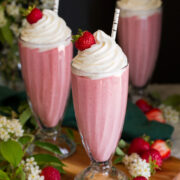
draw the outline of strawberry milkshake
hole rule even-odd
[[[130,81],[133,86],[137,88],[143,88],[148,82],[152,75],[157,59],[160,41],[161,27],[162,12],[161,5],[162,4],[161,0],[122,0],[117,2],[117,5],[121,10],[119,21],[118,35],[118,39],[124,51],[127,55],[130,65]]]
[[[105,168],[108,170],[106,178],[110,177],[113,179],[120,179],[119,176],[112,175],[113,172],[108,169],[111,167],[108,163],[114,153],[122,131],[126,109],[128,88],[128,77],[129,69],[127,59],[120,47],[115,43],[114,39],[109,36],[99,29],[94,35],[95,43],[89,48],[78,51],[78,55],[73,59],[72,66],[72,89],[75,113],[80,134],[85,148],[89,156],[93,163],[89,170],[86,170],[76,178],[76,180],[94,175],[94,179],[98,173],[102,174],[101,170]],[[96,168],[97,172],[94,172]],[[75,44],[78,48],[80,47]]]
[[[62,119],[68,97],[69,93],[71,78],[71,73],[70,66],[72,58],[71,30],[67,26],[64,20],[58,16],[54,11],[44,9],[42,13],[42,17],[41,17],[36,21],[33,20],[38,16],[41,11],[40,10],[32,11],[30,15],[27,16],[27,20],[26,24],[23,28],[21,34],[19,42],[19,48],[21,60],[22,69],[22,73],[26,89],[27,94],[29,98],[31,106],[41,130],[43,140],[46,137],[53,136],[53,139],[57,139],[57,132],[56,128],[55,128]],[[60,157],[68,156],[68,151],[65,151],[67,152]]]

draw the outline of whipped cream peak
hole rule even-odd
[[[45,43],[44,44],[58,43],[58,42],[66,40],[67,38],[71,36],[71,31],[63,19],[58,16],[55,12],[51,10],[46,9],[44,10],[43,11],[43,15],[41,19],[35,23],[33,24],[26,22],[21,32],[21,36],[20,36],[22,40],[27,42],[39,44]]]
[[[133,10],[148,10],[157,8],[161,7],[162,3],[162,1],[160,0],[120,0],[118,1],[117,2],[117,6],[124,9]]]
[[[121,73],[121,69],[128,65],[128,61],[127,63],[127,58],[120,47],[119,46],[114,40],[114,39],[109,36],[102,31],[98,30],[93,34],[95,39],[96,43],[89,48],[84,50],[85,51],[78,51],[78,53],[73,60],[72,65],[72,72],[77,75],[81,76],[85,76],[90,78],[93,79],[97,79],[105,77],[114,76],[119,76]]]

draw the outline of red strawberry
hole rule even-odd
[[[141,154],[141,158],[146,160],[146,162],[149,162],[151,160],[150,164],[151,163],[154,162],[155,166],[156,165],[155,169],[159,169],[161,167],[162,163],[162,159],[160,154],[157,150],[153,149],[149,149],[151,150],[146,151]]]
[[[33,8],[31,12],[28,14],[26,18],[29,23],[31,24],[35,23],[42,18],[43,14],[42,14],[41,10],[40,10],[37,8]]]
[[[129,154],[136,153],[141,154],[141,153],[150,149],[150,147],[149,143],[144,140],[145,139],[138,137],[140,138],[137,138],[133,139],[133,140],[130,145],[128,152]]]
[[[143,176],[139,176],[135,178],[132,179],[135,180],[146,180],[148,179]]]
[[[61,180],[61,177],[59,171],[51,166],[46,166],[48,167],[43,168],[41,174],[41,176],[44,176],[44,180]]]
[[[154,141],[154,142],[151,146],[151,148],[156,149],[158,151],[159,151],[160,154],[163,160],[167,159],[167,157],[168,159],[171,153],[171,150],[167,142],[163,140],[158,140]]]
[[[137,106],[145,113],[149,111],[153,108],[152,106],[148,104],[148,102],[143,99],[139,99],[136,103]]]
[[[165,118],[164,120],[163,114],[161,110],[157,108],[154,108],[149,111],[150,112],[145,113],[146,116],[149,121],[153,121],[151,120],[157,121],[163,123],[165,123]]]
[[[79,34],[74,36],[73,37],[73,38],[75,42],[75,46],[78,50],[82,51],[89,48],[94,44],[96,43],[95,40],[94,35],[87,31],[81,32],[83,31],[79,30]]]

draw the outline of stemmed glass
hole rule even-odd
[[[107,73],[101,73],[101,77],[105,75],[106,78],[96,79],[90,79],[89,77],[77,75],[73,72],[80,71],[73,67],[72,68],[72,89],[74,106],[78,127],[84,147],[91,161],[91,165],[81,173],[75,177],[75,180],[90,179],[104,179],[102,180],[111,179],[124,180],[128,179],[123,172],[118,171],[116,168],[112,167],[111,159],[114,153],[122,131],[125,116],[127,100],[128,89],[128,85],[129,65],[119,70],[119,76],[113,76],[107,77]],[[91,78],[93,76],[98,77],[96,76],[100,74],[90,74]],[[84,72],[79,73],[84,75]]]
[[[19,39],[19,47],[22,69],[22,73],[26,89],[27,95],[29,99],[30,106],[36,118],[38,124],[40,128],[37,134],[37,138],[43,141],[51,142],[59,146],[60,150],[62,154],[57,156],[61,158],[67,157],[72,154],[75,150],[75,143],[71,140],[64,134],[61,131],[61,126],[63,115],[68,97],[70,88],[71,76],[70,66],[72,58],[72,49],[71,36],[65,40],[56,43],[46,44],[36,44],[27,42]]]
[[[144,91],[148,84],[154,70],[158,54],[160,41],[161,31],[162,11],[162,7],[146,10],[133,10],[120,8],[121,10],[119,21],[118,32],[118,40],[121,46],[128,58],[130,66],[130,74],[131,92],[130,94],[133,102],[142,97],[147,97],[147,95]]]

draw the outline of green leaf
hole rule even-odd
[[[41,148],[54,153],[56,154],[60,154],[61,155],[62,154],[58,146],[55,145],[47,142],[35,141],[37,142],[34,142],[35,145]]]
[[[23,145],[25,145],[31,142],[33,142],[31,141],[35,138],[34,137],[33,135],[26,135],[20,138],[19,139],[18,141]]]
[[[20,144],[17,142],[10,140],[6,142],[1,142],[0,145],[0,150],[1,154],[5,160],[9,162],[12,166],[17,167],[22,159],[23,155],[24,154]]]
[[[0,112],[6,114],[7,115],[11,115],[13,110],[11,107],[7,106],[0,106]]]
[[[3,172],[5,171],[0,170],[0,180],[10,180],[7,174],[8,173]]]
[[[122,161],[124,157],[125,156],[120,156],[116,158],[113,162],[115,164],[122,163]]]
[[[116,154],[120,156],[124,156],[125,154],[118,146],[116,149]]]
[[[72,129],[66,128],[66,132],[68,137],[73,140],[74,140],[74,134]]]
[[[26,175],[24,171],[23,170],[22,166],[21,166],[16,170],[16,174],[17,180],[21,179],[19,180],[26,180]]]
[[[164,99],[163,104],[168,105],[166,106],[171,106],[175,109],[180,112],[180,95],[178,94],[174,94],[176,95],[169,96],[165,101]]]
[[[31,109],[29,107],[23,111],[19,118],[20,120],[20,122],[22,125],[23,126],[31,116],[32,114]]]
[[[122,139],[121,139],[118,144],[119,149],[120,148],[124,148],[128,146],[128,144]]]
[[[62,174],[66,174],[66,173],[62,167],[63,166],[52,166],[55,168]]]
[[[10,23],[8,22],[5,26],[1,27],[0,31],[1,29],[1,33],[4,39],[7,43],[8,44],[11,46],[13,42],[13,35],[11,30],[10,29]]]
[[[53,163],[54,165],[61,166],[65,166],[59,159],[49,154],[37,154],[32,156],[34,157],[36,162],[40,165],[48,164],[49,163]]]

